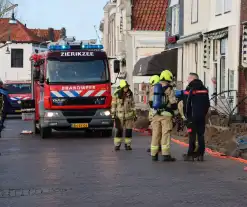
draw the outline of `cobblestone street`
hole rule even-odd
[[[21,130],[31,128],[29,124],[17,119],[6,122],[7,127],[1,140],[0,148],[2,153],[0,160],[0,206],[23,207],[30,206],[35,207],[44,206],[48,207],[63,206],[84,207],[103,206],[173,206],[180,207],[209,206],[240,207],[247,206],[247,174],[243,170],[243,164],[234,161],[215,158],[207,156],[205,163],[183,163],[181,156],[185,149],[173,143],[173,153],[179,160],[174,163],[152,163],[146,151],[149,141],[149,137],[136,135],[133,142],[133,152],[122,151],[118,152],[113,151],[111,139],[93,137],[87,138],[78,134],[56,133],[52,139],[43,140],[31,135],[19,135]]]

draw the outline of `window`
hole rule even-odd
[[[220,92],[226,91],[225,78],[226,78],[225,73],[226,73],[225,68],[225,56],[222,56],[220,60]]]
[[[220,92],[222,92],[226,90],[226,81],[225,83],[226,79],[226,56],[225,58],[227,47],[226,42],[227,44],[227,39],[221,39],[220,42]]]
[[[215,0],[216,5],[215,12],[216,17],[217,15],[221,15],[222,13],[223,8],[223,4],[224,2],[223,1],[225,0]]]
[[[23,49],[11,49],[11,67],[14,68],[23,68]]]
[[[191,7],[191,23],[197,23],[198,21],[198,0],[192,0]]]
[[[216,61],[214,64],[214,69],[213,73],[214,75],[212,79],[212,84],[213,82],[214,89],[213,93],[217,93],[217,84],[218,80],[217,82],[218,72],[218,65]],[[216,99],[217,101],[217,98]]]
[[[195,45],[195,63],[196,69],[196,73],[198,73],[198,43],[193,44]]]
[[[221,39],[220,42],[220,53],[221,55],[225,55],[226,53],[226,39]]]
[[[204,85],[206,86],[207,85],[206,82],[206,72],[204,70]]]
[[[172,35],[176,35],[179,34],[179,5],[174,5],[176,6],[171,7],[172,11]]]
[[[76,83],[103,83],[109,80],[108,70],[107,70],[105,61],[104,60],[74,61],[73,60],[59,61],[55,59],[53,60],[49,59],[51,60],[48,60],[47,75],[47,79],[49,83]]]
[[[15,84],[6,84],[5,87],[8,91],[9,94],[24,94],[31,93],[31,84],[29,83],[15,83],[17,84],[13,83]]]
[[[224,0],[224,13],[230,12],[232,7],[232,0]]]
[[[217,61],[218,57],[217,59],[218,53],[218,40],[213,40],[213,61]]]
[[[229,90],[234,90],[234,70],[230,70],[227,72],[229,72],[228,76],[229,74],[229,88],[228,86]]]

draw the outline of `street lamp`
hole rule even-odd
[[[16,24],[17,22],[14,15],[14,12],[12,12],[11,19],[10,17],[9,24]]]
[[[5,53],[6,54],[10,54],[10,51],[8,45]]]

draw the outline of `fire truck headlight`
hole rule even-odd
[[[110,114],[110,111],[106,110],[108,111],[101,111],[100,114],[102,116],[110,116],[111,112]]]
[[[51,118],[53,117],[57,117],[60,115],[56,112],[45,112],[45,117]]]

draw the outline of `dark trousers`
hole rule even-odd
[[[2,117],[2,123],[3,125],[7,116],[7,113],[3,112]]]
[[[2,132],[3,128],[3,121],[0,117],[0,132]]]
[[[187,127],[192,131],[190,132],[189,133],[189,144],[188,155],[190,156],[194,154],[195,154],[196,142],[196,137],[198,140],[198,150],[196,153],[203,156],[205,152],[205,141],[204,137],[205,129],[205,120],[195,120],[197,121],[192,121]]]

